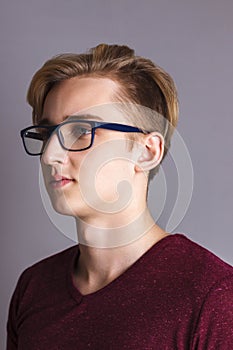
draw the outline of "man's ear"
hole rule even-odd
[[[135,167],[135,172],[148,171],[156,167],[161,161],[163,156],[164,150],[164,140],[163,136],[159,133],[158,132],[154,132],[143,136],[144,137],[141,144],[139,155],[136,162]]]

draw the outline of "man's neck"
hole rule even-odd
[[[113,245],[113,237],[108,240],[108,230],[104,229],[104,236],[100,235],[100,229],[96,229],[97,237],[101,237],[100,241],[96,240],[94,236],[95,234],[94,229],[90,230],[90,226],[86,225],[77,225],[77,229],[81,229],[83,230],[79,235],[86,238],[79,244],[80,254],[74,274],[74,281],[77,288],[84,294],[88,294],[102,288],[119,276],[137,260],[149,249],[168,234],[158,226],[147,212],[143,220],[139,221],[135,227],[125,226],[124,236],[125,240],[124,244]],[[88,241],[93,234],[92,246],[86,243],[86,241],[88,236]],[[117,236],[118,230],[116,229],[109,233]],[[132,231],[128,231],[130,228],[138,232],[132,235]],[[115,243],[122,241],[123,240],[118,238]]]

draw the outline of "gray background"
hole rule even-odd
[[[191,238],[209,249],[228,262],[233,264],[232,247],[232,213],[233,203],[232,192],[233,164],[232,158],[233,140],[232,136],[233,120],[232,116],[233,84],[233,0],[197,0],[193,1],[181,0],[139,0],[92,0],[58,0],[22,1],[2,0],[0,5],[1,85],[1,201],[1,319],[0,348],[4,350],[5,336],[5,326],[9,301],[19,275],[29,265],[74,243],[59,232],[50,221],[42,204],[38,184],[39,160],[31,158],[24,153],[19,136],[19,130],[31,124],[30,116],[31,112],[25,101],[26,90],[33,74],[45,60],[58,53],[65,52],[81,52],[101,42],[127,44],[135,49],[137,53],[150,58],[166,69],[174,78],[178,87],[180,103],[180,120],[178,129],[188,148],[193,163],[194,175],[194,189],[191,203],[185,217],[175,231],[184,232]],[[173,185],[176,181],[173,175],[174,167],[169,156],[164,166],[168,179],[168,200],[159,222],[163,226],[171,211],[176,194]],[[152,184],[150,202],[153,210],[154,197]]]

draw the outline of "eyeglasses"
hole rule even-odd
[[[94,141],[95,130],[99,128],[103,129],[119,131],[124,132],[132,132],[149,133],[143,130],[136,127],[115,123],[102,122],[82,120],[69,120],[60,124],[51,126],[44,126],[40,125],[32,126],[26,128],[20,131],[20,133],[26,153],[32,156],[42,155],[45,149],[46,145],[50,138],[52,134],[56,134],[58,138],[60,144],[63,149],[74,152],[81,151],[85,150],[91,147]]]

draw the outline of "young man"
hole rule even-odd
[[[33,265],[21,275],[12,298],[9,312],[7,350],[82,349],[233,349],[233,272],[231,267],[209,252],[180,234],[169,235],[155,223],[147,207],[147,197],[148,183],[154,176],[169,147],[173,129],[177,125],[178,111],[176,89],[170,76],[149,60],[135,55],[132,49],[124,46],[102,44],[92,49],[86,55],[66,54],[51,58],[33,77],[28,93],[28,101],[33,110],[33,125],[21,131],[26,152],[40,157],[46,187],[54,209],[60,213],[73,216],[76,221],[79,244]]]

